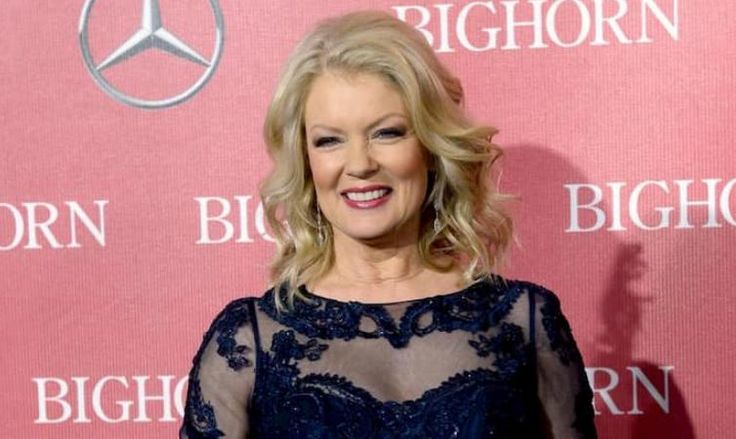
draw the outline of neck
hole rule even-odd
[[[426,268],[420,258],[416,239],[408,239],[397,236],[389,244],[383,243],[367,243],[348,238],[340,234],[336,234],[334,242],[335,254],[335,264],[330,273],[335,279],[343,279],[353,284],[365,286],[375,286],[405,282],[417,277]]]
[[[398,233],[390,240],[383,239],[381,243],[376,242],[368,243],[352,239],[336,233],[334,237],[335,263],[328,273],[308,287],[320,294],[340,300],[356,300],[366,302],[393,302],[444,293],[453,290],[462,285],[462,276],[458,269],[440,273],[430,268],[423,263],[418,251],[417,239],[411,239],[411,235]]]

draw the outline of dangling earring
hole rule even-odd
[[[320,209],[318,205],[316,208],[317,228],[318,233],[317,240],[319,245],[321,246],[323,245],[325,240],[324,231],[322,223],[322,217]]]
[[[434,204],[435,214],[435,218],[433,224],[433,228],[434,232],[436,235],[440,233],[442,226],[441,222],[440,221],[440,204],[438,199],[432,204]]]

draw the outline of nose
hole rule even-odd
[[[346,155],[345,172],[350,176],[363,179],[371,176],[378,171],[378,162],[374,159],[372,149],[367,139],[362,139],[351,142],[347,150]]]

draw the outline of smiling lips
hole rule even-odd
[[[391,187],[374,185],[366,187],[346,189],[340,193],[347,205],[354,208],[363,209],[368,209],[377,207],[385,203],[391,197],[389,197],[392,191]]]

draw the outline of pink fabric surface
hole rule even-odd
[[[462,79],[472,117],[500,128],[496,141],[507,150],[500,187],[520,197],[514,207],[520,245],[512,250],[504,275],[542,283],[560,296],[584,355],[596,395],[597,422],[601,438],[707,438],[728,436],[735,353],[730,336],[736,314],[736,155],[733,150],[736,54],[733,44],[736,9],[730,2],[659,0],[541,1],[538,23],[544,47],[535,49],[531,26],[515,29],[516,49],[508,47],[508,4],[515,4],[516,21],[533,20],[532,2],[270,1],[219,1],[226,28],[222,56],[210,81],[191,99],[166,109],[150,110],[127,106],[105,94],[85,68],[77,35],[83,3],[5,0],[0,15],[0,269],[0,333],[5,334],[0,377],[3,436],[13,438],[106,437],[155,438],[174,435],[180,418],[181,394],[194,351],[213,313],[234,297],[259,295],[266,289],[266,266],[274,248],[263,226],[256,187],[270,165],[261,136],[263,117],[281,65],[297,40],[320,18],[363,8],[385,9],[417,25],[425,16],[439,56]],[[188,88],[202,73],[202,67],[151,49],[103,72],[107,79],[128,94],[159,100]],[[139,27],[141,2],[97,1],[92,6],[88,27],[91,56],[99,63]],[[212,54],[215,28],[209,0],[159,1],[164,24],[207,58]],[[498,28],[496,47],[490,46],[488,28]],[[582,34],[580,44],[563,48],[553,40],[572,42]],[[622,13],[615,25],[600,18],[613,16]],[[607,44],[596,44],[596,31]]]

